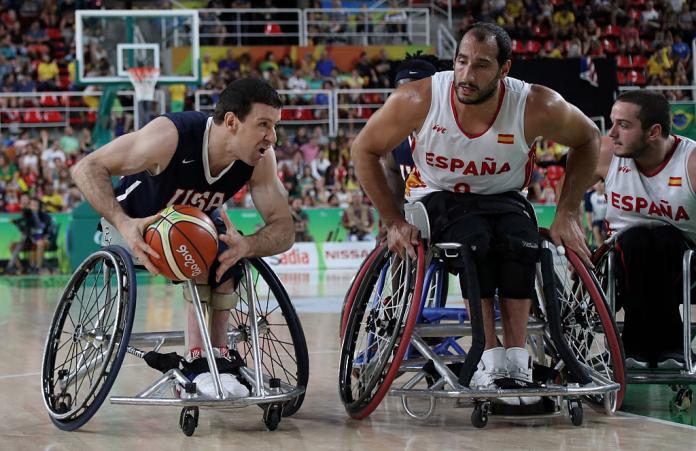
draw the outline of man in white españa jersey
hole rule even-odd
[[[611,113],[612,126],[607,137],[602,138],[601,153],[596,175],[605,179],[608,204],[606,217],[610,232],[619,233],[614,244],[618,254],[619,280],[617,292],[617,310],[623,307],[625,317],[622,335],[626,356],[626,367],[643,368],[654,366],[664,369],[676,369],[684,367],[683,329],[678,307],[682,300],[682,256],[687,247],[696,243],[696,198],[693,187],[696,182],[696,142],[685,137],[671,134],[670,103],[660,94],[641,90],[625,92],[617,98]]]
[[[551,234],[555,243],[574,249],[588,265],[590,255],[577,216],[580,200],[591,183],[599,149],[599,133],[593,122],[551,89],[507,77],[511,63],[511,42],[506,32],[494,24],[478,23],[467,28],[457,48],[453,71],[438,72],[431,77],[399,87],[370,119],[355,140],[352,153],[359,179],[388,229],[387,240],[391,250],[414,257],[419,231],[405,221],[389,192],[379,160],[412,132],[416,133],[414,156],[416,168],[407,183],[409,200],[421,199],[428,210],[434,241],[459,242],[476,249],[473,253],[477,266],[483,309],[485,348],[471,385],[491,387],[495,380],[506,376],[531,382],[531,369],[525,344],[539,237],[535,219],[520,191],[529,183],[535,153],[530,149],[537,138],[542,136],[570,147],[566,182],[561,192]],[[494,325],[493,298],[496,289],[500,297],[503,320],[503,348],[498,345]]]

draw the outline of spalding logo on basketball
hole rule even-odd
[[[159,259],[151,258],[152,263],[160,270],[162,275],[172,280],[181,281],[194,278],[208,271],[216,258],[218,243],[216,229],[211,219],[198,208],[186,205],[174,205],[159,211],[160,219],[148,226],[145,232],[145,242],[159,254]]]

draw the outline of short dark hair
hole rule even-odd
[[[662,129],[662,137],[667,138],[671,131],[672,120],[671,119],[671,110],[668,100],[660,93],[641,89],[637,90],[626,91],[617,97],[616,102],[625,102],[634,104],[639,107],[638,118],[640,120],[642,130],[646,131],[655,124],[659,124]]]
[[[497,44],[498,52],[496,59],[500,67],[508,60],[511,59],[512,51],[512,46],[510,37],[506,31],[496,24],[485,22],[478,22],[468,26],[464,29],[460,39],[457,43],[455,54],[455,59],[458,54],[461,41],[469,32],[473,33],[475,38],[480,42],[485,41],[489,36],[494,36]]]
[[[231,83],[223,90],[217,103],[213,115],[214,123],[219,124],[223,123],[226,112],[233,112],[242,122],[251,110],[254,103],[258,103],[265,104],[280,109],[283,105],[278,92],[263,80],[255,78],[244,78],[236,80]]]

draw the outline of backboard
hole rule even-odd
[[[138,66],[160,67],[159,83],[200,83],[199,19],[197,10],[77,10],[76,15],[76,79],[79,84],[129,84],[128,68]]]

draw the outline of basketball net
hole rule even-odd
[[[160,74],[160,69],[153,67],[134,67],[127,69],[129,78],[135,89],[135,101],[153,101],[154,99],[155,87]]]

